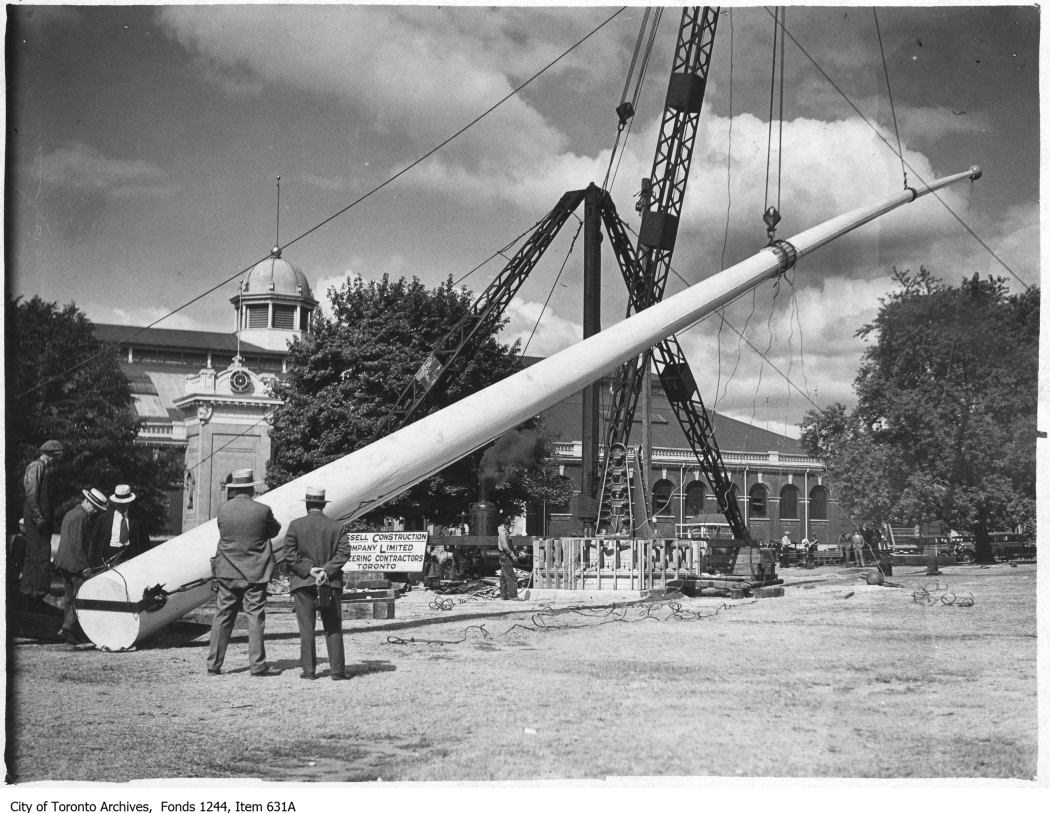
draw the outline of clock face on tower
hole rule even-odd
[[[249,392],[252,388],[252,383],[250,375],[245,370],[235,370],[230,376],[230,385],[233,392],[241,394]]]

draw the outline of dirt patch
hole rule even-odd
[[[1037,765],[1035,565],[951,568],[935,579],[897,573],[897,588],[870,586],[846,570],[788,571],[784,598],[731,600],[708,598],[607,605],[597,601],[462,602],[445,611],[431,608],[432,593],[414,591],[398,601],[395,621],[347,621],[348,682],[328,681],[323,643],[319,640],[320,680],[298,680],[298,638],[292,614],[271,613],[267,620],[269,661],[281,674],[261,680],[247,675],[245,633],[235,632],[223,676],[205,676],[206,634],[186,641],[192,626],[136,652],[106,653],[55,644],[12,644],[12,777],[16,781],[56,780],[109,781],[172,777],[250,777],[296,781],[570,779],[642,776],[1033,777]],[[944,595],[972,597],[972,606],[939,600]]]

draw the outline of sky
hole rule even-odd
[[[316,298],[348,277],[415,276],[430,286],[451,277],[478,293],[500,272],[500,257],[465,275],[542,219],[565,191],[603,182],[616,134],[616,117],[643,11],[628,6],[560,61],[441,149],[320,228],[314,228],[401,171],[495,104],[621,8],[258,5],[7,6],[7,81],[5,278],[9,295],[76,303],[93,321],[143,326],[201,297],[156,326],[232,332],[237,278],[202,295],[265,257],[276,242],[313,283]],[[806,257],[776,285],[768,283],[679,336],[709,409],[794,437],[804,411],[838,401],[853,405],[852,383],[866,343],[854,335],[893,288],[892,269],[926,267],[950,283],[975,273],[1007,277],[1013,290],[1039,282],[1039,11],[1032,6],[880,7],[872,7],[787,8],[783,66],[783,111],[769,133],[773,19],[763,7],[722,8],[667,294],[752,255],[766,243],[763,209],[779,200],[781,238],[903,187],[895,118],[912,186],[980,164],[985,177],[940,193],[957,217],[930,195]],[[571,219],[511,304],[503,339],[528,341],[528,355],[548,355],[582,338],[582,247]],[[669,7],[661,21],[632,125],[609,190],[623,220],[637,230],[634,197],[651,168],[680,11]],[[607,240],[603,260],[602,325],[623,319],[627,299]],[[960,218],[998,257],[970,235]]]

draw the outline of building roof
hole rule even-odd
[[[275,293],[312,299],[310,284],[304,273],[288,261],[281,258],[279,249],[275,249],[271,256],[256,264],[245,276],[241,294]]]
[[[237,336],[233,333],[223,333],[203,331],[160,328],[147,328],[125,325],[94,323],[94,336],[101,342],[126,346],[147,347],[236,353],[238,349]],[[287,353],[277,352],[243,341],[239,344],[241,353],[283,356]]]
[[[187,374],[183,371],[172,371],[168,369],[153,369],[149,367],[121,362],[120,367],[130,382],[133,400],[139,417],[149,420],[177,420],[181,418],[181,412],[173,406],[173,402],[185,394]]]
[[[798,440],[716,413],[709,412],[713,426],[715,439],[721,452],[766,454],[772,451],[793,455],[805,455]],[[689,449],[689,444],[661,388],[654,382],[652,414],[652,442],[654,447]],[[548,409],[543,414],[547,430],[553,437],[564,441],[579,440],[582,433],[582,394],[578,393]],[[636,413],[631,435],[633,444],[641,441],[641,413],[639,408]],[[601,406],[601,417],[604,421],[608,416],[609,405],[606,400]],[[604,387],[603,392],[607,398],[608,388]]]

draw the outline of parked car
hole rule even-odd
[[[1026,534],[1022,534],[1006,532],[991,532],[990,535],[992,555],[996,561],[1005,561],[1021,559],[1036,559],[1035,539]],[[953,538],[957,561],[964,562],[972,562],[975,558],[975,539],[971,536],[961,536]]]

